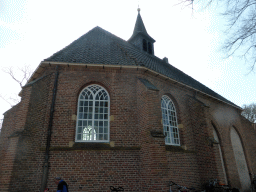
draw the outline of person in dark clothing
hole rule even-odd
[[[62,181],[61,177],[56,177],[54,181],[57,186],[58,184],[57,191],[58,192],[68,192],[68,187],[67,183],[63,180]]]

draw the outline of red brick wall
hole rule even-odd
[[[10,191],[10,187],[9,185],[11,182],[11,175],[12,177],[14,163],[17,150],[18,137],[12,137],[14,138],[9,138],[8,142],[7,149],[5,152],[4,156],[0,157],[2,158],[1,163],[1,178],[0,176],[1,181],[0,186],[1,191]]]
[[[164,138],[151,136],[151,131],[162,131],[161,118],[161,106],[159,100],[159,92],[157,91],[147,90],[145,86],[138,80],[137,89],[138,93],[137,96],[139,120],[138,122],[140,133],[140,140],[141,148],[140,152],[141,168],[141,191],[168,191],[168,166],[166,156],[165,146],[164,142]]]
[[[24,126],[27,118],[27,114],[29,109],[29,103],[31,91],[31,88],[27,87],[29,88],[24,88],[22,92],[22,96],[23,96],[19,104],[18,104],[4,114],[5,120],[4,120],[0,138],[0,179],[3,182],[0,182],[0,189],[2,189],[2,191],[10,191],[11,186],[9,184],[11,183],[11,179],[15,169],[14,167],[16,164],[15,162],[18,150],[18,145],[19,137],[22,133],[24,130]]]
[[[227,185],[228,184],[226,174],[225,175],[226,171],[223,157],[223,154],[221,148],[222,143],[219,139],[218,133],[216,132],[216,128],[213,123],[212,128],[212,133],[214,129],[217,134],[217,140],[215,140],[219,142],[219,144],[213,144],[213,146],[211,147],[213,147],[215,159],[217,167],[218,177],[217,177],[220,181],[222,183]],[[214,137],[215,136],[211,137],[214,138]]]
[[[8,159],[11,153],[4,153],[4,150],[0,151],[4,155],[1,163],[7,164],[12,170],[9,171],[10,179],[9,185],[7,191],[36,191],[41,185],[42,170],[43,152],[39,149],[45,146],[46,134],[46,129],[48,124],[47,117],[50,110],[48,106],[49,100],[48,100],[50,76],[48,76],[33,84],[24,88],[23,89],[21,102],[15,107],[8,111],[5,115],[3,130],[0,141],[5,140],[2,146],[7,144],[5,143],[11,143],[7,147],[7,151],[11,146],[15,152],[13,159],[13,164]],[[4,176],[0,180],[6,178],[6,175],[0,175]],[[31,93],[32,97],[29,97]],[[1,191],[3,191],[1,185]],[[13,135],[13,137],[8,137]]]
[[[108,150],[78,150],[74,151],[57,151],[51,152],[51,155],[48,187],[52,189],[57,188],[53,181],[56,176],[61,175],[66,182],[68,183],[70,191],[110,191],[108,187],[112,186],[116,187],[121,186],[132,191],[140,191],[140,187],[139,183],[140,179],[140,162],[139,151],[129,151],[120,150],[116,151]]]
[[[211,100],[206,101],[205,99],[201,99],[210,106],[209,111],[209,119],[213,122],[216,127],[216,131],[218,132],[221,142],[221,147],[223,154],[224,161],[228,180],[230,184],[234,187],[239,188],[241,187],[233,150],[232,148],[230,134],[230,128],[235,127],[237,131],[240,135],[243,145],[245,156],[247,161],[247,165],[249,170],[252,174],[256,174],[255,165],[255,154],[256,144],[255,140],[256,136],[256,132],[253,128],[250,122],[240,115],[240,110],[239,110],[227,105],[223,105],[222,103],[218,102],[210,102]]]
[[[236,126],[242,138],[249,169],[255,173],[255,137],[255,132],[245,120],[240,117],[240,111],[232,107],[200,94],[195,97],[195,91],[139,69],[111,68],[76,66],[62,66],[60,70],[53,121],[50,157],[50,164],[48,182],[47,186],[52,190],[56,187],[52,179],[57,176],[62,176],[68,183],[71,191],[110,191],[109,186],[122,186],[127,191],[167,191],[169,180],[190,187],[201,188],[205,182],[212,178],[220,178],[216,169],[220,162],[214,151],[214,147],[210,146],[207,139],[212,136],[212,121],[215,125],[220,137],[228,180],[234,186],[239,187],[232,148],[230,142],[229,126]],[[54,78],[54,67],[49,66],[44,70],[46,76],[24,89],[31,90],[31,97],[24,95],[23,99],[28,107],[22,118],[26,118],[26,123],[19,122],[19,127],[23,127],[26,134],[19,136],[10,183],[14,191],[19,191],[26,186],[29,191],[39,191],[41,184],[47,130],[48,126]],[[76,120],[72,120],[72,116],[76,115],[78,96],[82,89],[93,83],[99,84],[107,90],[110,96],[110,115],[115,118],[110,123],[110,140],[113,145],[105,144],[76,144],[72,147],[69,146],[75,141]],[[180,129],[181,147],[164,146],[164,137],[152,137],[151,131],[162,131],[160,102],[163,94],[167,94],[174,102],[177,112]],[[5,143],[12,132],[16,129],[14,124],[15,114],[21,114],[26,108],[22,109],[17,106],[6,114],[1,135],[1,158],[12,154],[8,152],[8,147]],[[138,77],[147,79],[159,89],[159,91],[148,90]],[[12,162],[3,162],[10,167]],[[4,166],[0,166],[2,172]],[[4,178],[0,178],[1,183]]]

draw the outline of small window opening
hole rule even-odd
[[[148,53],[151,54],[152,54],[152,43],[148,42]]]
[[[144,38],[143,40],[143,50],[146,51],[147,51],[147,42]]]

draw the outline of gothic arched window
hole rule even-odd
[[[224,161],[221,148],[220,141],[217,133],[216,128],[213,123],[212,123],[214,140],[218,142],[220,144],[212,146],[214,147],[214,149],[215,157],[217,165],[217,169],[219,176],[220,180],[226,184],[228,184],[227,179],[224,163]]]
[[[237,170],[240,181],[241,187],[241,191],[249,191],[250,189],[250,184],[251,182],[249,172],[245,155],[244,150],[241,139],[238,133],[233,126],[230,130],[230,132],[231,142],[235,159],[236,165]]]
[[[163,94],[161,101],[162,118],[163,124],[163,131],[166,136],[165,139],[165,143],[168,145],[180,145],[179,133],[178,126],[176,111],[175,107],[172,101],[168,96],[164,95]]]
[[[78,100],[77,116],[76,133],[76,142],[109,142],[109,113],[110,109],[109,104],[109,95],[107,91],[102,87],[96,84],[92,84],[83,89],[80,94]]]

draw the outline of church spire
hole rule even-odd
[[[136,9],[138,10],[137,20],[136,21],[133,33],[131,37],[128,41],[129,42],[132,44],[133,44],[140,49],[145,51],[149,53],[150,54],[154,54],[153,43],[156,41],[151,37],[150,37],[146,30],[146,29],[141,16],[140,13],[140,8]]]
[[[138,10],[138,13],[136,22],[133,33],[132,37],[133,36],[134,36],[138,33],[143,33],[145,35],[150,37],[151,38],[148,34],[145,27],[142,19],[140,13],[140,8],[136,9]]]

